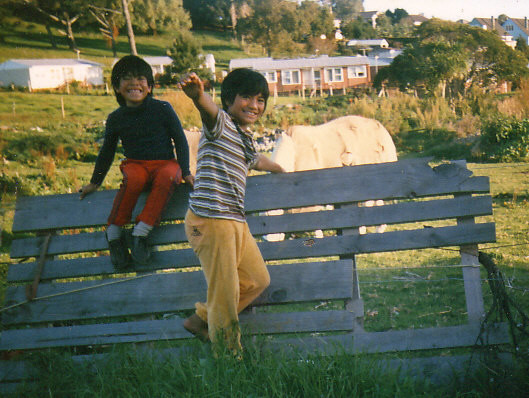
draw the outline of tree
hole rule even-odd
[[[393,25],[400,23],[402,19],[403,19],[409,16],[408,12],[405,10],[400,8],[396,8],[393,13],[388,9],[385,14],[391,21]]]
[[[72,27],[73,25],[79,18],[85,9],[85,4],[80,0],[74,0],[66,2],[62,2],[54,0],[24,0],[24,3],[40,12],[50,20],[63,26],[65,30],[58,28],[58,32],[66,36],[69,47],[72,51],[78,51]],[[47,25],[48,33],[51,33],[51,27]],[[54,44],[52,41],[52,47]]]
[[[510,18],[505,14],[500,14],[498,17],[498,22],[501,26],[502,25]]]
[[[116,39],[119,33],[117,18],[121,13],[120,11],[113,8],[106,8],[113,6],[111,4],[104,4],[108,7],[104,7],[99,7],[95,5],[89,5],[89,11],[99,24],[100,26],[99,30],[108,41],[112,50],[114,57],[117,57]],[[112,2],[106,2],[108,3],[113,3]]]
[[[305,1],[298,6],[294,2],[281,0],[254,0],[252,11],[249,16],[239,20],[239,33],[241,37],[261,45],[267,51],[268,57],[275,53],[290,53],[299,52],[301,45],[315,44],[314,38],[320,38],[324,35],[331,40],[334,28],[332,15],[327,8],[310,1]]]
[[[517,40],[517,43],[515,49],[518,51],[529,61],[529,45],[528,45],[526,40],[525,40],[521,37],[520,36]]]
[[[448,88],[452,94],[462,93],[472,86],[484,88],[493,86],[503,81],[508,81],[518,84],[523,77],[528,75],[527,62],[522,56],[503,43],[496,34],[485,30],[467,25],[433,19],[422,24],[417,31],[417,40],[400,55],[396,57],[390,66],[376,76],[375,85],[379,86],[385,81],[402,89],[424,85],[429,94],[434,94],[439,87]]]
[[[218,28],[225,30],[231,29],[235,37],[237,34],[237,25],[240,18],[247,17],[252,6],[253,0],[183,0],[183,6],[189,13],[191,17],[193,28],[197,29],[205,27]]]
[[[127,28],[127,33],[130,49],[132,55],[138,55],[136,47],[134,32],[133,30],[132,23],[129,10],[128,1],[126,0],[122,0],[122,5],[123,13],[125,20]]]
[[[167,55],[172,58],[173,62],[169,67],[165,75],[161,81],[168,83],[175,83],[179,81],[182,76],[190,72],[195,72],[205,79],[211,79],[211,73],[207,70],[200,67],[203,63],[202,54],[202,49],[198,42],[189,31],[182,30],[176,33],[176,35],[171,47],[167,51]]]
[[[288,27],[288,8],[296,6],[292,3],[288,3],[281,0],[256,0],[251,15],[239,21],[239,33],[245,38],[262,46],[270,57],[275,49],[282,41],[292,41],[292,37],[285,25],[285,21]]]
[[[132,12],[133,16],[132,21],[136,31],[155,35],[160,32],[188,30],[192,27],[191,20],[187,11],[183,8],[183,4],[182,0],[135,0],[132,4]]]
[[[335,16],[343,21],[349,21],[353,19],[355,15],[356,15],[360,12],[364,11],[363,2],[362,0],[333,0],[331,2],[332,10]]]
[[[377,33],[370,23],[365,22],[362,18],[357,18],[341,26],[341,31],[344,36],[348,39],[371,39],[377,37]]]

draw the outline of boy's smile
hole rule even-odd
[[[237,94],[232,104],[228,105],[228,112],[241,128],[245,128],[254,123],[261,117],[264,112],[266,104],[265,98],[260,94],[255,95]]]
[[[146,97],[151,93],[152,87],[148,83],[147,79],[143,76],[135,76],[127,74],[120,79],[120,83],[117,92],[122,96],[126,103],[127,107],[137,107],[142,104]]]

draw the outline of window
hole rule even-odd
[[[514,30],[514,26],[512,25],[505,25],[505,30],[508,31],[512,31]]]
[[[329,68],[325,70],[327,81],[328,82],[342,82],[343,80],[343,73],[342,68]]]
[[[348,69],[348,78],[359,78],[366,77],[366,66],[364,65],[359,65],[355,66],[349,66]]]
[[[285,85],[293,84],[297,84],[301,83],[300,75],[300,71],[298,70],[285,70],[281,72],[282,80],[282,84]]]
[[[275,71],[263,71],[260,73],[264,76],[268,83],[276,83],[277,81],[277,75]]]

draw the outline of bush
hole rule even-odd
[[[529,160],[529,119],[518,120],[514,118],[501,117],[483,122],[482,127],[481,149],[485,160],[504,162],[525,161]]]

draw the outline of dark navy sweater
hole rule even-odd
[[[126,159],[143,160],[167,160],[175,158],[175,152],[184,177],[190,174],[189,167],[189,151],[186,137],[180,122],[172,106],[167,102],[158,100],[148,96],[139,107],[130,107],[122,106],[109,114],[106,123],[104,142],[97,157],[93,174],[90,182],[98,185],[102,183],[114,159],[118,141],[121,140]]]

